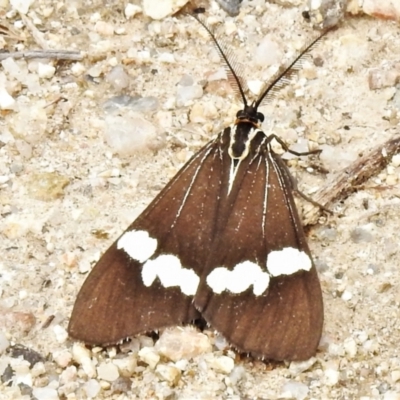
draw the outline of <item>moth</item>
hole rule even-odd
[[[267,135],[260,129],[265,116],[258,111],[259,106],[287,81],[299,68],[303,59],[326,32],[308,45],[284,70],[279,72],[264,88],[256,101],[249,103],[246,98],[242,82],[226,52],[211,29],[195,16],[209,33],[225,64],[228,74],[243,102],[243,108],[237,113],[231,126],[227,127],[192,157],[143,212],[109,248],[91,271],[78,294],[69,323],[68,332],[71,337],[91,345],[108,345],[115,344],[135,335],[202,320],[219,333],[234,347],[240,351],[262,359],[285,360],[306,360],[316,353],[323,326],[323,304],[320,284],[296,207],[293,194],[296,189],[286,164],[271,148],[271,142],[276,139],[284,149],[296,155],[311,154],[290,151],[283,141],[274,134]]]

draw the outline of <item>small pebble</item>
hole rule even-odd
[[[341,357],[345,355],[345,351],[343,346],[339,344],[334,343],[330,343],[328,349],[329,354],[333,355],[334,356],[339,356]]]
[[[227,80],[227,74],[224,68],[223,68],[218,69],[218,70],[207,75],[207,78],[208,82],[224,80]]]
[[[145,335],[141,335],[140,337],[139,335],[139,340],[140,346],[141,348],[146,347],[153,347],[154,345],[154,340],[150,337]]]
[[[119,376],[119,372],[117,366],[110,362],[106,363],[107,362],[102,362],[97,368],[97,370],[98,378],[111,382],[115,381]]]
[[[88,75],[93,78],[99,78],[103,73],[103,66],[100,64],[96,64],[90,68],[87,72]]]
[[[264,86],[264,82],[263,82],[259,80],[250,80],[246,82],[249,89],[252,93],[256,95],[260,94],[262,89]]]
[[[178,85],[177,89],[176,102],[177,107],[183,107],[188,105],[194,100],[202,97],[203,95],[203,89],[200,85],[186,86],[182,86]]]
[[[362,4],[362,11],[367,14],[378,18],[400,21],[400,3],[395,0],[365,0],[358,4]]]
[[[361,344],[365,343],[368,339],[369,338],[368,333],[364,331],[361,331],[357,334],[358,342]]]
[[[159,61],[168,64],[174,64],[176,61],[174,55],[171,53],[163,52],[165,53],[161,53],[158,58]]]
[[[357,352],[357,345],[354,339],[352,338],[347,338],[344,342],[344,348],[347,354],[352,358],[353,358],[356,356]]]
[[[294,381],[290,381],[286,383],[285,383],[282,389],[282,393],[281,397],[283,398],[300,400],[304,400],[307,396],[309,390],[308,386],[302,383]]]
[[[205,115],[204,114],[204,108],[202,104],[196,102],[193,106],[190,111],[189,118],[191,122],[196,123],[203,123],[207,122],[207,119]]]
[[[105,112],[110,113],[121,110],[123,110],[123,108],[128,106],[141,97],[137,96],[134,96],[134,97],[127,95],[121,95],[110,98],[104,102],[102,106]]]
[[[240,8],[241,2],[242,4],[242,0],[217,0],[218,4],[231,16],[235,16],[239,14]]]
[[[181,370],[181,371],[185,371],[187,369],[188,365],[188,360],[183,359],[178,361],[175,364],[175,366]]]
[[[386,391],[384,394],[382,399],[385,400],[400,400],[400,392],[390,391]],[[400,15],[399,16],[400,18]]]
[[[228,348],[229,348],[229,344],[227,340],[221,335],[217,335],[215,339],[214,346],[219,350],[224,350]]]
[[[337,229],[325,226],[321,226],[323,227],[317,227],[314,232],[317,237],[322,241],[326,241],[333,242],[338,239],[337,238],[338,234]]]
[[[106,124],[106,128],[104,132],[104,137],[107,143],[113,150],[115,152],[122,156],[130,156],[145,151],[152,151],[157,149],[160,145],[162,137],[155,126],[150,122],[145,119],[138,113],[126,113],[120,116],[114,115],[107,115],[105,120]]]
[[[326,168],[331,171],[337,171],[344,167],[349,165],[349,164],[357,159],[356,153],[352,151],[352,149],[346,148],[346,153],[341,149],[334,146],[326,145],[321,145],[320,148],[323,151],[320,155],[320,159],[323,163]]]
[[[117,366],[119,371],[122,376],[131,377],[134,372],[137,365],[137,360],[135,356],[133,355],[127,355],[127,356],[120,358],[114,358],[113,360],[113,364]]]
[[[345,290],[342,294],[341,296],[342,300],[346,301],[350,301],[351,300],[353,296],[351,292],[347,290]]]
[[[386,184],[389,186],[393,186],[397,184],[398,180],[397,176],[393,175],[389,175],[386,179]]]
[[[194,84],[194,80],[190,75],[186,74],[184,75],[183,75],[179,82],[179,85],[182,86],[193,86]]]
[[[163,332],[155,346],[158,352],[172,361],[177,361],[183,359],[190,359],[199,355],[210,352],[212,348],[208,337],[190,327],[184,328],[175,327],[177,328],[168,329]]]
[[[237,28],[236,24],[232,21],[225,21],[224,27],[225,29],[225,34],[228,36],[230,36],[236,33],[237,32]]]
[[[161,2],[158,0],[143,0],[142,4],[143,6],[143,10],[144,14],[156,20],[160,20],[175,13],[181,9],[189,0],[164,0]]]
[[[114,32],[114,28],[110,23],[103,21],[97,21],[95,25],[95,31],[101,35],[106,36],[113,36]]]
[[[31,374],[33,378],[35,378],[46,373],[46,368],[44,362],[40,361],[38,362],[36,362],[31,369]]]
[[[38,66],[38,74],[39,78],[45,79],[49,79],[53,77],[56,71],[56,69],[53,65],[41,63],[39,61]]]
[[[116,91],[121,91],[129,86],[130,81],[130,77],[129,76],[122,65],[116,65],[106,76],[106,81],[110,83]]]
[[[158,364],[156,368],[156,372],[159,377],[163,380],[174,386],[177,385],[181,377],[181,371],[177,368],[174,366],[170,365]]]
[[[32,395],[38,400],[59,400],[59,397],[56,389],[48,387],[45,387],[41,388],[33,388]]]
[[[135,15],[142,12],[142,8],[134,4],[128,3],[125,7],[124,13],[126,18],[129,19],[133,18]]]
[[[375,354],[379,353],[380,349],[380,347],[377,341],[373,340],[368,340],[363,344],[363,348],[368,352],[371,354]]]
[[[160,356],[153,347],[143,347],[138,353],[139,359],[149,365],[150,368],[154,369],[160,360]]]
[[[121,377],[121,375],[118,379],[113,382],[112,381],[111,389],[114,395],[115,393],[119,394],[122,393],[126,393],[130,390],[132,386],[132,382],[130,378],[126,377]]]
[[[9,95],[9,94],[5,88],[3,87],[1,88],[0,89],[0,109],[3,110],[11,110],[13,109],[15,105],[15,101],[13,97]]]
[[[84,345],[80,343],[74,343],[73,347],[72,348],[72,354],[73,358],[78,364],[82,366],[82,368],[89,378],[93,378],[96,377],[96,370],[90,356],[91,356],[91,352]]]
[[[279,64],[282,57],[282,53],[280,47],[270,36],[265,36],[262,40],[256,49],[254,56],[254,60],[255,64],[264,68],[274,64]]]
[[[73,64],[70,69],[73,76],[79,76],[83,74],[86,70],[86,68],[83,63],[77,62]]]
[[[317,359],[314,357],[311,358],[305,361],[293,361],[291,362],[289,368],[289,372],[293,375],[291,376],[296,376],[308,370],[309,369],[316,363]]]
[[[222,373],[227,374],[231,373],[234,367],[234,361],[232,358],[225,356],[221,356],[219,357],[214,357],[210,360],[207,360],[209,366],[218,372]]]
[[[70,182],[69,178],[56,172],[40,172],[31,174],[29,184],[27,184],[27,190],[29,195],[33,198],[37,200],[46,201],[50,201],[58,199],[64,197],[64,189]]]
[[[240,381],[244,380],[246,376],[246,369],[242,366],[239,365],[239,366],[234,367],[234,368],[230,374],[229,376],[230,380],[233,385],[237,385]]]
[[[344,2],[333,0],[308,0],[308,5],[307,9],[309,13],[307,20],[308,20],[312,23],[314,27],[322,28],[326,28],[331,27],[335,25],[342,19],[345,9],[345,4],[348,2]],[[283,0],[285,4],[290,3],[295,4],[298,0]],[[298,3],[295,5],[300,6],[300,4]]]
[[[53,331],[56,337],[57,342],[60,343],[64,343],[68,338],[68,333],[66,330],[66,329],[59,325],[55,325],[53,328]]]
[[[127,106],[133,111],[138,112],[149,112],[156,111],[159,107],[159,102],[157,98],[152,96],[148,96],[146,97],[136,97],[132,98],[132,99]]]
[[[0,355],[3,354],[10,345],[10,343],[2,331],[0,331]]]
[[[28,13],[30,7],[34,2],[34,0],[10,0],[10,5],[20,13],[25,15],[26,14]]]
[[[393,371],[392,371],[390,375],[391,375],[391,378],[394,383],[398,382],[400,379],[400,370],[395,370]]]
[[[400,166],[400,154],[397,154],[393,156],[391,162],[393,166],[397,168],[398,167]]]
[[[327,369],[325,372],[325,383],[329,386],[333,386],[337,384],[338,383],[340,374],[339,371],[330,369]]]
[[[339,381],[340,374],[339,369],[339,361],[335,360],[333,360],[326,363],[325,362],[324,369],[324,377],[325,377],[324,381],[328,386],[332,386],[336,385]]]
[[[359,227],[354,229],[350,232],[350,236],[353,242],[356,243],[365,243],[373,241],[374,237],[367,229],[362,227]]]
[[[10,166],[10,172],[13,174],[19,175],[24,169],[24,165],[19,163],[12,163]]]
[[[141,348],[139,339],[137,338],[132,338],[131,340],[123,343],[119,346],[122,353],[127,353],[131,352],[134,354],[132,355],[137,355],[140,349]]]
[[[27,71],[25,62],[16,60],[13,58],[9,57],[0,62],[3,67],[4,72],[12,78],[18,81],[19,82],[23,82],[26,80],[27,76]]]
[[[14,379],[13,377],[14,384],[24,383],[26,385],[31,386],[33,385],[33,381],[32,376],[30,372],[30,366],[28,362],[24,360],[20,359],[17,359],[16,361],[12,363],[12,368],[14,371]]]
[[[64,369],[60,375],[60,379],[59,380],[61,385],[64,385],[74,381],[77,379],[77,368],[74,366],[69,366],[65,370]]]
[[[101,387],[98,381],[94,379],[91,379],[86,382],[85,382],[83,386],[83,390],[85,391],[88,398],[96,398],[98,395],[101,389]]]
[[[157,122],[160,127],[164,129],[168,129],[172,127],[173,121],[172,117],[172,113],[168,111],[158,111],[156,115]]]

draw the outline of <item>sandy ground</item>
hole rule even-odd
[[[218,350],[189,361],[177,381],[170,381],[141,360],[129,376],[133,390],[116,390],[111,380],[89,377],[79,364],[71,360],[73,341],[66,338],[65,331],[75,297],[91,265],[165,185],[189,157],[225,125],[230,124],[240,106],[225,81],[209,82],[201,97],[186,105],[176,105],[177,85],[186,74],[201,84],[221,68],[216,51],[198,24],[186,16],[153,21],[140,13],[128,20],[121,2],[33,1],[29,15],[49,48],[79,50],[85,55],[79,66],[73,62],[59,63],[54,76],[39,78],[38,88],[23,81],[39,74],[37,61],[16,61],[25,74],[21,79],[5,72],[9,92],[16,101],[15,110],[3,110],[1,118],[0,179],[1,240],[0,281],[1,330],[0,351],[0,399],[29,398],[32,388],[47,388],[50,392],[33,392],[37,398],[87,398],[84,384],[91,378],[99,381],[101,388],[95,398],[135,399],[274,399],[278,398],[319,399],[400,399],[399,265],[400,253],[398,236],[400,206],[398,184],[400,170],[398,158],[350,195],[328,206],[336,213],[310,228],[309,241],[319,272],[325,303],[325,324],[321,348],[308,369],[236,358],[233,352],[223,353],[235,358],[235,368],[232,372],[209,368],[208,361],[223,354]],[[393,21],[348,16],[337,30],[327,35],[312,53],[321,62],[309,64],[296,81],[262,109],[278,135],[291,144],[304,137],[327,153],[321,162],[328,172],[324,175],[311,168],[308,160],[291,160],[291,168],[303,192],[312,195],[342,168],[398,133],[400,98],[396,85],[371,90],[368,79],[371,69],[384,70],[384,63],[394,70],[393,61],[400,63],[400,26]],[[260,1],[243,3],[239,17],[229,17],[214,2],[207,15],[215,19],[222,39],[226,34],[248,81],[264,81],[282,61],[292,58],[301,46],[316,35],[301,16],[302,7],[285,7]],[[158,140],[133,156],[119,156],[104,141],[105,122],[104,101],[121,94],[156,97],[159,103],[158,109],[141,114],[157,128]],[[44,359],[35,368],[13,358],[6,344],[20,344],[38,352]],[[265,66],[253,59],[265,35],[278,45],[277,63]],[[115,65],[124,65],[129,84],[123,90],[110,84],[106,77]],[[16,34],[27,36],[23,49],[41,48],[37,40],[17,23],[14,27]],[[114,352],[109,350],[92,354],[94,364],[112,360]],[[9,13],[4,21],[11,27],[22,18],[16,13]],[[5,37],[5,49],[16,50],[17,39]],[[7,370],[15,380],[5,384]],[[50,316],[55,316],[47,327],[42,326]],[[60,97],[66,100],[44,107]]]

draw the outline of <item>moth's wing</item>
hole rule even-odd
[[[77,297],[72,313],[68,329],[70,336],[89,344],[113,344],[130,336],[171,326],[189,323],[200,316],[192,304],[193,296],[184,295],[178,286],[165,288],[157,278],[150,286],[143,285],[142,268],[144,264],[132,258],[122,249],[118,249],[118,239],[102,256],[85,281]],[[146,231],[150,237],[157,239],[157,249],[151,258],[154,259],[163,254],[173,255],[179,258],[182,266],[191,269],[200,277],[210,250],[216,206],[218,202],[221,174],[221,164],[219,144],[217,138],[198,152],[177,174],[139,217],[132,224],[125,232],[134,231]]]
[[[235,179],[230,195],[220,203],[220,216],[216,230],[216,240],[205,267],[202,280],[194,300],[195,305],[209,324],[226,338],[232,345],[240,350],[265,359],[284,360],[303,360],[309,358],[315,354],[321,336],[323,321],[323,310],[322,295],[318,277],[314,264],[309,271],[301,270],[292,274],[272,276],[267,290],[261,295],[254,295],[253,286],[237,294],[226,290],[217,295],[207,282],[207,277],[215,268],[224,267],[231,271],[237,265],[246,261],[254,262],[266,271],[267,253],[290,247],[306,253],[312,259],[294,201],[291,189],[291,182],[285,165],[274,153],[267,151],[252,159],[248,158],[242,162]],[[224,176],[223,182],[229,178]]]

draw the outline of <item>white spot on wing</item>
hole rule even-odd
[[[231,271],[224,267],[220,267],[216,268],[208,275],[206,280],[208,285],[215,293],[219,294],[226,290],[232,293],[237,294],[244,292],[253,284],[253,293],[258,296],[265,292],[269,285],[270,278],[268,273],[263,272],[259,265],[249,261],[245,261],[235,266],[233,270]]]
[[[117,243],[117,248],[122,249],[132,258],[142,263],[149,259],[153,255],[157,248],[157,239],[151,238],[147,232],[142,230],[133,230],[124,233],[120,238]]]
[[[291,247],[287,247],[279,251],[273,251],[268,255],[267,264],[267,268],[271,276],[290,275],[297,272],[301,270],[309,271],[312,266],[312,262],[309,256],[304,252],[297,249]]]
[[[196,273],[191,269],[183,268],[180,261],[176,256],[170,255],[162,255],[153,260],[149,260],[143,265],[142,274],[143,284],[148,287],[151,286],[155,279],[158,277],[163,287],[167,288],[175,286],[178,286],[184,295],[195,295],[200,280]]]

